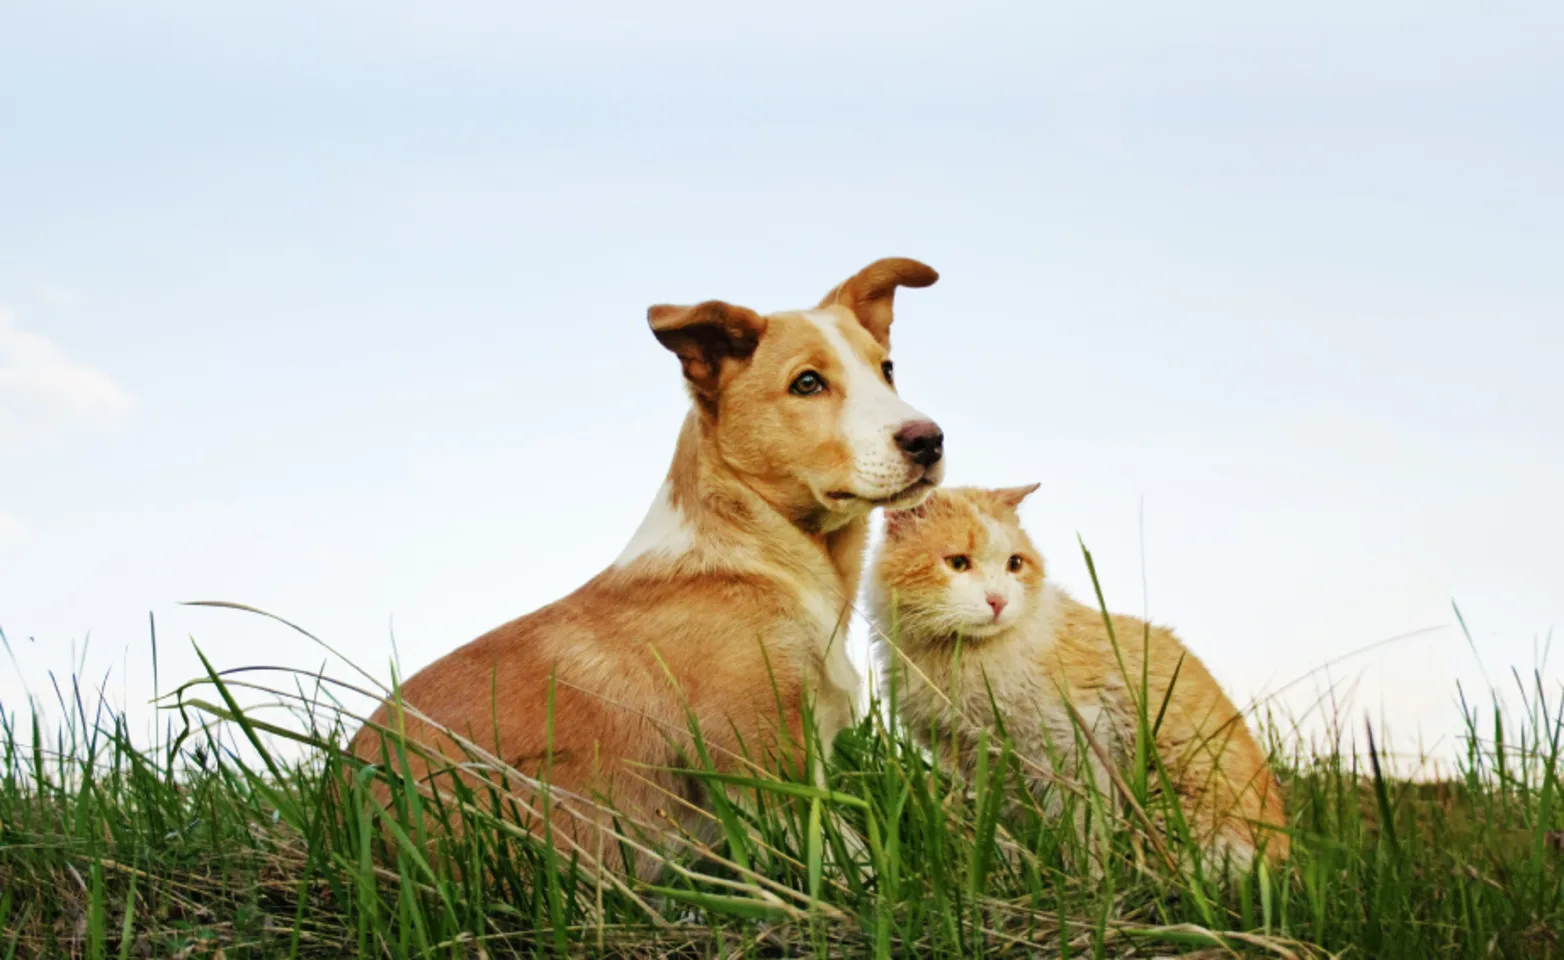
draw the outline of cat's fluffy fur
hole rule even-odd
[[[1070,706],[1114,763],[1122,768],[1133,755],[1142,669],[1146,668],[1150,716],[1154,721],[1172,681],[1173,691],[1154,741],[1189,825],[1204,851],[1236,868],[1247,867],[1261,847],[1273,862],[1285,856],[1289,847],[1281,788],[1240,714],[1199,660],[1169,631],[1129,616],[1111,617],[1122,658],[1122,669],[1100,610],[1075,601],[1046,578],[1043,561],[1018,520],[1017,506],[1036,486],[996,490],[965,488],[940,490],[919,509],[887,513],[886,536],[873,569],[871,601],[883,669],[895,671],[902,719],[927,745],[932,730],[942,747],[951,742],[969,767],[981,732],[994,726],[994,705],[1019,754],[1043,769],[1027,765],[1039,787],[1054,775],[1089,776],[1105,791],[1110,785],[1097,755],[1079,734]]]

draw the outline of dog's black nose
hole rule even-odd
[[[925,421],[913,421],[903,425],[897,432],[894,438],[899,448],[915,463],[924,467],[930,467],[941,459],[943,450],[943,433],[935,422]]]

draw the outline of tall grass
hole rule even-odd
[[[1550,957],[1564,950],[1564,830],[1558,764],[1564,709],[1539,676],[1517,677],[1519,711],[1461,701],[1467,733],[1454,777],[1431,784],[1391,779],[1375,731],[1343,722],[1324,749],[1308,752],[1272,717],[1257,718],[1289,797],[1293,855],[1281,868],[1230,875],[1181,855],[1176,810],[1157,810],[1155,749],[1139,751],[1122,796],[1071,784],[1063,815],[1047,815],[1025,787],[1023,761],[1001,734],[968,777],[933,761],[896,723],[895,690],[838,738],[820,776],[775,777],[763,767],[719,761],[693,728],[692,775],[705,781],[710,830],[686,835],[667,824],[612,821],[609,831],[571,835],[539,826],[562,808],[589,817],[599,802],[531,782],[471,742],[468,777],[421,784],[406,773],[409,744],[391,732],[380,763],[364,767],[338,750],[356,719],[342,710],[340,691],[355,689],[319,675],[268,669],[217,670],[202,657],[207,673],[161,699],[170,723],[155,737],[133,737],[125,720],[76,684],[54,691],[52,733],[40,723],[40,705],[0,705],[0,957],[433,957],[594,955],[1139,956],[1209,952],[1209,956]],[[1094,822],[1106,838],[1106,862],[1094,867],[1082,823]],[[659,867],[652,879],[631,879],[613,867],[636,859]]]

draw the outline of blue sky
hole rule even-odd
[[[684,405],[676,364],[644,329],[646,305],[721,297],[768,311],[805,305],[878,256],[914,255],[942,271],[940,284],[899,298],[897,369],[904,394],[946,427],[952,483],[1043,483],[1026,516],[1063,584],[1090,591],[1075,534],[1093,549],[1110,603],[1136,613],[1148,601],[1243,699],[1372,641],[1427,626],[1442,629],[1335,669],[1334,679],[1360,682],[1358,706],[1429,742],[1455,728],[1454,681],[1483,682],[1450,608],[1460,603],[1490,677],[1533,666],[1539,640],[1564,620],[1564,385],[1564,189],[1564,10],[1556,4],[1134,4],[450,4],[13,4],[0,11],[0,622],[23,664],[0,671],[0,698],[9,708],[91,639],[87,668],[136,711],[150,692],[146,613],[159,618],[165,684],[195,672],[190,635],[221,665],[320,662],[309,643],[243,615],[176,607],[185,598],[242,600],[304,623],[372,667],[389,657],[391,631],[409,668],[576,586],[618,553],[658,486]],[[1307,683],[1285,702],[1298,709],[1316,694]]]

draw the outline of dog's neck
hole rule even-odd
[[[832,524],[821,523],[825,512],[793,517],[772,503],[724,461],[718,449],[710,416],[692,408],[682,427],[667,478],[657,500],[617,566],[624,567],[642,557],[655,556],[684,572],[783,573],[804,587],[838,594],[844,605],[856,599],[869,524],[865,514]]]

